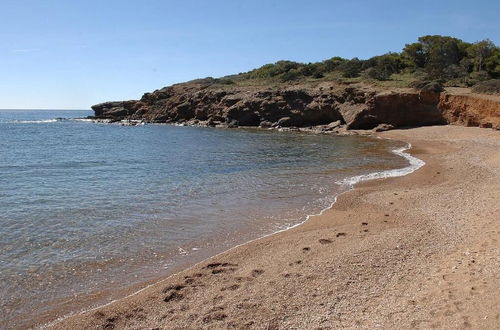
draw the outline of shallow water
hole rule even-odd
[[[164,275],[187,260],[197,260],[240,243],[293,225],[330,205],[336,196],[349,187],[336,183],[348,177],[406,166],[408,161],[389,152],[399,144],[390,141],[360,137],[337,137],[251,129],[218,129],[152,125],[128,127],[57,118],[74,118],[90,115],[91,111],[0,111],[0,297],[0,327],[14,327],[23,325],[43,314],[60,309],[61,305],[88,294],[121,287]],[[102,295],[104,301],[114,296],[107,293]]]

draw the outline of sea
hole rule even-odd
[[[0,328],[21,328],[42,324],[62,316],[109,302],[210,256],[251,240],[292,227],[331,206],[338,195],[348,190],[359,180],[403,174],[419,164],[404,153],[405,143],[360,136],[329,136],[277,130],[208,128],[153,124],[138,126],[96,123],[83,118],[93,114],[90,110],[0,110]]]

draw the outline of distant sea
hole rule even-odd
[[[114,299],[129,286],[153,280],[236,245],[289,227],[304,221],[308,215],[317,213],[330,206],[340,193],[350,188],[347,179],[360,175],[408,166],[407,160],[390,152],[401,144],[386,140],[352,136],[342,137],[252,129],[197,128],[167,125],[123,126],[76,119],[91,115],[92,111],[1,110],[0,118],[0,327],[24,327],[48,316],[65,313]]]

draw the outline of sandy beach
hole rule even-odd
[[[71,316],[50,325],[50,329],[223,329],[227,328],[284,329],[385,328],[457,328],[496,329],[500,323],[500,226],[500,132],[496,130],[454,126],[433,126],[379,133],[381,137],[401,140],[412,144],[411,154],[425,161],[426,165],[408,176],[364,182],[340,197],[331,209],[299,226],[240,246],[167,278],[133,295],[103,307]]]

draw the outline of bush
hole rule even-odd
[[[500,95],[500,79],[491,79],[493,80],[489,80],[480,82],[473,86],[472,90],[477,93]]]
[[[214,82],[224,85],[231,85],[236,83],[231,79],[227,78],[219,78],[214,80],[216,81]]]
[[[324,78],[334,80],[347,81],[338,77],[355,78],[362,74],[362,79],[355,79],[357,81],[365,79],[369,81],[378,80],[393,80],[393,83],[388,83],[383,85],[401,84],[407,86],[408,81],[417,80],[414,85],[418,85],[422,88],[439,89],[438,81],[448,86],[472,86],[483,81],[500,78],[500,48],[488,39],[472,43],[468,43],[453,37],[434,35],[428,35],[419,38],[417,42],[406,45],[401,53],[391,52],[361,60],[357,58],[347,59],[340,57],[334,57],[320,62],[308,63],[302,63],[291,61],[280,61],[234,76],[223,77],[218,80],[209,77],[203,80],[195,81],[204,83],[237,84],[246,80],[265,80],[269,82],[316,79]],[[354,79],[346,79],[352,82]]]
[[[444,91],[444,89],[442,81],[437,80],[429,81],[423,80],[425,81],[415,81],[410,84],[410,88],[411,87],[427,92],[434,92],[438,93]]]
[[[338,56],[330,59],[326,60],[321,63],[323,67],[322,72],[331,72],[335,70],[342,64],[348,61],[348,60]]]
[[[320,72],[316,72],[313,74],[313,78],[319,79],[324,77],[324,74]]]
[[[305,64],[295,62],[291,61],[279,61],[273,64],[267,64],[257,69],[255,69],[243,74],[243,77],[247,79],[267,79],[271,78],[280,77],[285,74],[292,70],[298,71],[300,69],[306,66]]]
[[[299,74],[302,76],[309,76],[313,75],[313,69],[310,65],[306,65],[306,66],[300,68],[299,70]]]
[[[364,71],[364,75],[372,79],[381,80],[379,81],[388,80],[390,77],[390,75],[376,67],[371,67]]]
[[[469,76],[468,82],[469,86],[472,86],[484,81],[490,80],[491,78],[487,72],[485,71],[479,71],[477,72],[472,72]]]
[[[345,62],[344,62],[338,66],[339,71],[342,72],[343,77],[350,78],[358,77],[362,67],[362,60],[361,62],[358,58],[354,58],[350,60]]]
[[[300,75],[298,70],[294,69],[292,69],[282,74],[281,79],[284,82],[293,81],[291,80],[296,80],[299,76]]]

